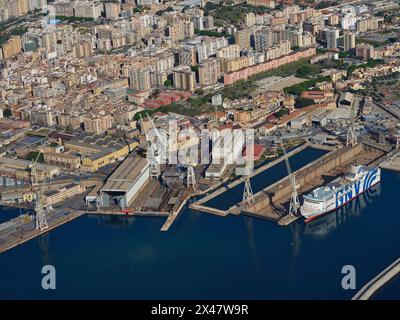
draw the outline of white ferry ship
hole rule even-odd
[[[350,172],[349,172],[343,177],[338,178],[326,185],[315,189],[310,193],[303,196],[304,202],[300,209],[300,213],[305,217],[307,222],[317,217],[334,210],[346,204],[376,184],[380,182],[381,174],[381,170],[377,167],[373,168],[357,165],[353,165]]]

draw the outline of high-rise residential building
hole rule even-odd
[[[279,43],[270,48],[265,51],[265,60],[273,60],[285,55],[289,54],[291,49],[290,43],[291,42],[287,40]]]
[[[213,29],[214,27],[214,19],[212,15],[207,15],[209,16],[204,16],[204,28],[207,29]]]
[[[102,115],[97,115],[94,117],[86,117],[84,121],[84,128],[86,132],[90,132],[98,134],[104,133],[105,131],[113,126],[113,118],[111,115],[107,115],[101,116]]]
[[[113,20],[118,18],[120,14],[121,10],[121,6],[120,3],[111,2],[108,2],[104,3],[105,14],[107,19],[109,19]]]
[[[89,41],[83,41],[73,46],[72,47],[72,53],[74,58],[82,58],[91,56],[93,54],[92,43]]]
[[[148,69],[132,69],[134,70],[130,70],[129,74],[130,86],[132,89],[141,90],[150,90],[151,88],[151,71]]]
[[[214,20],[213,16],[209,15],[208,16],[196,15],[191,18],[191,20],[194,24],[194,28],[201,31],[202,30],[214,29]]]
[[[235,71],[246,68],[249,66],[250,58],[246,56],[245,56],[233,59],[222,59],[220,60],[221,72],[226,73],[232,72]]]
[[[348,51],[355,48],[356,46],[356,38],[354,33],[350,31],[345,31],[344,34],[343,38],[344,48],[345,51]]]
[[[345,16],[344,16],[341,21],[341,25],[342,29],[346,30],[355,29],[356,27],[357,19],[355,15],[349,14]]]
[[[47,0],[28,0],[28,10],[31,11],[40,10],[44,8],[47,4]]]
[[[30,122],[40,126],[53,127],[51,126],[55,125],[55,120],[54,113],[52,110],[46,109],[48,110],[38,110],[34,112],[31,113],[31,117]]]
[[[7,8],[4,8],[0,7],[0,22],[4,22],[8,20],[9,18],[9,12]]]
[[[176,88],[182,90],[194,92],[195,88],[195,74],[191,69],[190,67],[186,66],[180,66],[176,68],[175,68],[173,72],[173,83]]]
[[[179,51],[179,64],[182,65],[191,66],[195,66],[197,63],[196,54],[196,50],[194,47],[190,47],[184,46]]]
[[[77,17],[82,17],[96,19],[100,17],[103,11],[104,6],[102,2],[87,0],[89,1],[81,2],[75,2],[73,6],[74,11],[74,15]]]
[[[126,34],[123,28],[115,28],[108,25],[101,25],[94,28],[96,34],[98,38],[97,45],[100,50],[109,50],[108,47],[110,46],[115,49],[123,47],[126,45]]]
[[[7,42],[2,45],[2,48],[3,58],[6,59],[10,58],[18,54],[22,51],[22,46],[21,37],[19,36],[12,36]]]
[[[9,16],[10,17],[20,17],[27,14],[29,10],[28,1],[29,0],[13,0],[6,3]]]
[[[369,44],[360,44],[356,49],[356,56],[365,60],[374,59],[376,58],[376,54],[375,50],[373,46]]]
[[[254,26],[256,22],[256,18],[254,13],[252,12],[245,14],[245,23],[246,27],[250,27]]]
[[[236,44],[232,44],[234,45],[231,45],[218,49],[217,54],[217,58],[227,59],[228,60],[232,59],[236,59],[240,57],[240,49],[238,45]]]
[[[235,42],[239,47],[241,50],[244,49],[248,49],[251,47],[250,36],[251,36],[250,29],[246,28],[245,29],[239,30],[235,35]]]
[[[197,62],[200,63],[204,60],[212,56],[217,54],[217,51],[221,48],[228,46],[228,39],[225,37],[215,37],[199,36],[192,39],[184,41],[184,47],[188,47],[195,48],[196,52]]]
[[[260,52],[262,52],[273,45],[273,37],[272,32],[268,29],[262,28],[264,29],[256,30],[254,33],[254,41],[255,49]]]
[[[288,36],[291,46],[292,47],[303,47],[303,34],[302,30],[291,30],[288,32]]]
[[[303,47],[305,47],[314,46],[316,43],[316,37],[309,32],[303,32],[302,40],[303,42]]]
[[[198,70],[199,74],[199,81],[200,85],[205,86],[211,85],[216,83],[220,77],[221,76],[220,65],[220,64],[217,59],[213,58],[209,59],[207,59],[202,62],[199,66]]]
[[[326,39],[327,47],[329,49],[335,49],[338,47],[339,31],[338,29],[334,28],[327,28],[324,30]]]
[[[55,14],[58,16],[70,17],[74,16],[74,8],[70,3],[66,3],[60,2],[62,3],[54,3],[52,4],[55,10]]]
[[[317,35],[320,29],[320,25],[318,23],[309,21],[305,21],[304,23],[303,21],[303,30],[309,32],[313,35]]]
[[[171,39],[174,43],[181,41],[187,38],[190,38],[194,36],[194,26],[193,22],[186,21],[182,21],[168,26],[167,29],[167,34]]]

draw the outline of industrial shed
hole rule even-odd
[[[127,207],[140,190],[147,182],[150,176],[150,168],[148,160],[135,155],[134,155],[127,158],[113,173],[107,180],[104,186],[100,190],[100,199],[101,205],[106,207],[113,206],[118,206],[123,209]]]

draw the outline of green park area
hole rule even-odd
[[[244,3],[239,4],[241,5],[235,5],[233,1],[220,1],[219,3],[211,2],[207,2],[205,8],[205,15],[211,14],[217,22],[221,21],[232,24],[237,24],[245,19],[245,15],[248,13],[252,13],[259,14],[270,12],[270,9],[264,6],[254,6]]]
[[[240,81],[232,85],[225,88],[220,92],[224,97],[232,100],[237,99],[245,97],[249,95],[257,88],[256,81],[269,77],[274,76],[287,77],[293,75],[303,78],[307,78],[308,79],[316,76],[324,67],[320,64],[310,64],[309,59],[301,59],[301,60],[290,63],[269,71],[257,74],[246,80]]]
[[[207,112],[211,112],[215,110],[213,106],[208,103],[208,96],[203,97],[189,98],[186,102],[178,102],[180,103],[173,102],[170,104],[154,109],[147,109],[137,113],[135,116],[136,121],[140,119],[140,116],[144,117],[147,113],[150,116],[155,113],[159,112],[166,113],[174,113],[182,115],[191,117],[199,115]]]

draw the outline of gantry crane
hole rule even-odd
[[[148,159],[150,163],[150,175],[157,178],[161,175],[160,164],[162,161],[162,157],[165,157],[165,149],[166,147],[164,139],[159,132],[155,126],[154,123],[147,113],[147,116],[152,126],[156,133],[156,136],[160,143],[162,149],[160,149],[154,141],[150,141],[150,137],[147,130],[144,125],[144,121],[140,113],[139,117],[141,121],[143,130],[145,134],[146,140],[147,142],[148,140],[147,155]]]
[[[289,215],[297,216],[300,207],[300,203],[297,190],[298,186],[297,187],[295,176],[292,172],[290,165],[289,160],[287,156],[285,148],[282,145],[282,147],[284,154],[287,172],[290,180],[291,188],[291,196],[289,208]]]
[[[355,128],[355,104],[353,101],[351,108],[351,114],[348,132],[347,135],[346,145],[350,145],[353,146],[358,143],[357,134]]]
[[[38,187],[36,192],[35,207],[35,228],[38,230],[43,230],[48,228],[48,224],[44,208],[45,204],[44,205],[43,200],[42,187]],[[38,186],[39,184],[38,174],[37,173],[36,168],[39,158],[42,153],[40,149],[36,157],[28,167],[29,178],[31,184],[32,192],[34,186]]]

